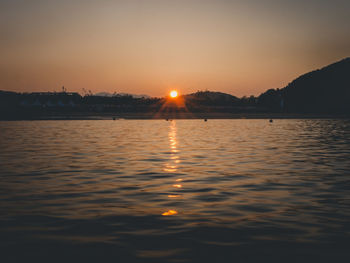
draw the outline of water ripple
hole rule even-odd
[[[346,120],[276,120],[272,125],[266,120],[210,120],[206,122],[199,120],[154,121],[146,120],[124,121],[62,121],[0,122],[0,243],[8,262],[35,257],[45,258],[61,249],[72,259],[98,260],[102,252],[111,258],[127,262],[228,262],[237,261],[253,262],[263,259],[273,262],[297,260],[301,262],[338,262],[350,258],[345,245],[350,243],[350,122]],[[61,255],[51,261],[63,262],[65,257]]]

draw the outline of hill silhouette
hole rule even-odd
[[[300,113],[325,113],[329,114],[346,113],[350,113],[350,58],[345,58],[345,59],[322,68],[305,74],[292,81],[285,88],[276,90],[272,89],[267,91],[259,96],[259,104],[274,110],[280,109],[285,112]]]
[[[189,102],[198,104],[203,105],[220,105],[222,106],[235,104],[239,103],[240,99],[232,95],[220,92],[215,92],[205,90],[207,91],[198,91],[195,93],[184,95],[185,100]]]

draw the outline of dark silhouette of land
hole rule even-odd
[[[339,114],[350,114],[350,58],[347,58],[318,70],[313,71],[303,75],[294,80],[284,88],[275,90],[271,89],[260,95],[258,99],[258,104],[269,109],[274,110],[283,109],[283,112],[300,113],[316,113]]]
[[[347,58],[318,70],[313,71],[299,77],[282,89],[272,89],[268,90],[257,97],[253,96],[240,98],[220,92],[202,91],[181,96],[175,99],[164,98],[135,97],[125,94],[115,94],[109,97],[89,94],[82,96],[78,93],[58,92],[28,93],[20,93],[4,91],[0,91],[0,119],[75,119],[98,118],[222,118],[238,118],[245,117],[249,118],[290,117],[318,117],[341,116],[346,117],[350,116],[350,58]]]

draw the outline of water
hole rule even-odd
[[[0,238],[1,262],[35,261],[52,262],[72,261],[119,262],[265,262],[350,262],[350,120],[275,120],[272,124],[265,120],[175,120],[128,120],[98,121],[40,121],[0,122]]]

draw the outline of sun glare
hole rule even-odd
[[[170,97],[175,98],[178,96],[178,92],[176,90],[172,90],[170,93]]]

